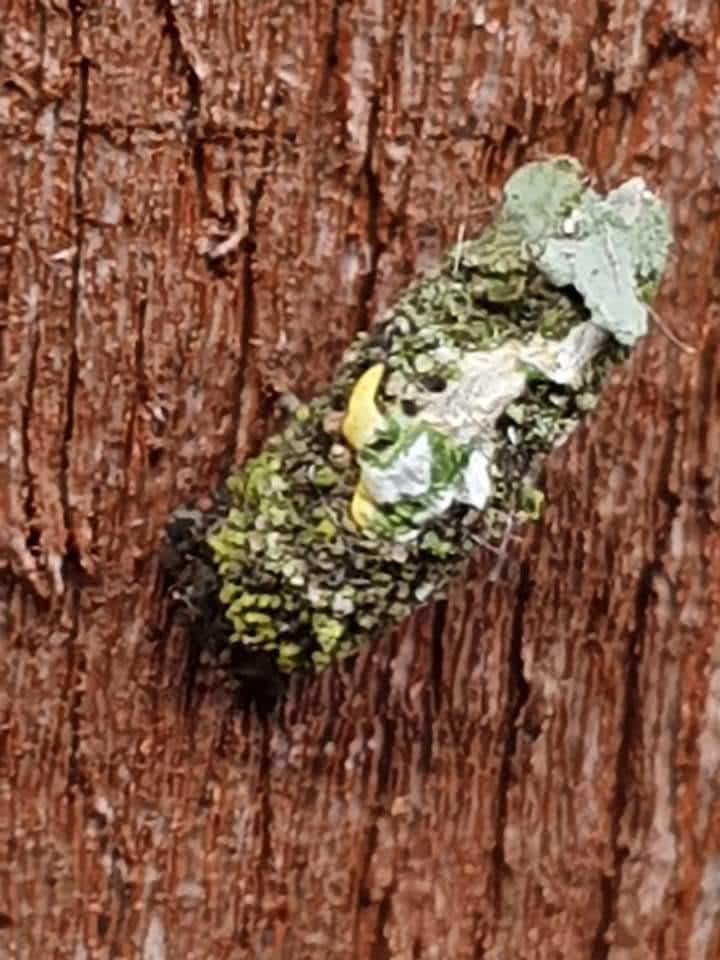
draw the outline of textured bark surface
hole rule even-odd
[[[1,583],[0,772],[0,956],[24,958],[328,958],[574,958],[711,960],[720,954],[720,86],[720,8],[714,0],[580,0],[557,8],[540,0],[334,0],[68,3],[4,0],[0,100],[0,265],[3,422],[0,468],[0,540],[7,562]],[[282,717],[264,724],[235,710],[220,676],[203,670],[185,708],[184,639],[162,630],[156,547],[170,509],[209,487],[262,440],[286,389],[309,395],[325,383],[345,344],[458,235],[478,232],[505,176],[524,159],[555,151],[574,152],[607,187],[640,172],[672,207],[678,244],[658,308],[663,324],[696,350],[684,352],[655,326],[588,423],[550,463],[546,518],[513,548],[502,580],[487,581],[494,559],[481,557],[448,597],[345,667],[294,685]]]

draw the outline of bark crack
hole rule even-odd
[[[181,29],[176,17],[171,0],[160,0],[157,8],[163,19],[163,33],[169,38],[171,66],[178,62],[187,86],[188,107],[183,121],[191,151],[193,169],[196,180],[201,214],[205,216],[208,208],[204,166],[204,140],[198,133],[202,103],[202,83],[189,51],[183,40]]]
[[[330,14],[330,23],[327,41],[323,77],[321,85],[321,90],[326,93],[329,81],[337,67],[338,63],[339,17],[340,10],[343,0],[334,0]]]
[[[39,52],[38,61],[35,73],[36,75],[35,83],[37,91],[42,95],[45,60],[47,49],[47,12],[44,4],[37,4],[37,12],[39,27]],[[42,109],[39,104],[42,102],[42,96],[38,96],[38,113]],[[72,11],[72,3],[70,5]]]
[[[139,408],[148,401],[149,393],[144,370],[145,362],[145,325],[147,306],[147,297],[144,293],[138,305],[135,333],[134,370],[134,380],[135,388],[127,418],[127,425],[125,435],[125,455],[126,469],[124,486],[125,490],[124,503],[129,501],[128,490]],[[153,446],[148,453],[149,466],[152,468],[156,463],[153,458],[157,451],[163,448]]]
[[[26,487],[24,501],[24,516],[29,528],[29,533],[27,537],[27,546],[31,551],[40,538],[34,523],[35,513],[35,483],[30,464],[31,436],[31,416],[37,373],[37,360],[39,348],[39,333],[35,322],[34,328],[31,332],[31,343],[24,400],[22,407],[21,432],[22,438],[23,469],[26,480]]]
[[[81,709],[83,697],[84,682],[80,679],[85,670],[86,662],[84,653],[78,644],[79,634],[79,588],[75,582],[66,597],[70,616],[70,626],[67,638],[67,671],[64,686],[62,701],[68,704],[67,722],[69,731],[69,746],[67,762],[66,789],[68,796],[72,797],[78,787],[85,788],[85,779],[81,764]]]
[[[391,960],[392,954],[385,931],[385,927],[390,915],[393,887],[385,891],[377,909],[377,913],[373,943],[370,956],[371,960]]]
[[[380,95],[376,90],[371,96],[368,124],[367,145],[362,167],[362,174],[364,178],[367,198],[367,240],[369,251],[369,262],[368,269],[360,285],[358,303],[358,323],[355,331],[369,330],[372,320],[371,309],[377,281],[377,270],[382,247],[379,235],[379,213],[382,202],[382,194],[379,178],[373,164],[373,153],[378,131],[380,104]]]
[[[524,619],[530,597],[532,593],[532,583],[528,560],[523,560],[520,568],[511,628],[510,648],[508,654],[508,686],[505,722],[505,739],[499,768],[496,807],[496,826],[495,841],[492,853],[493,867],[494,905],[497,916],[502,915],[503,903],[503,876],[505,868],[505,831],[508,813],[508,794],[513,781],[512,767],[517,745],[518,720],[529,696],[529,688],[523,672],[522,649],[524,634]]]
[[[260,862],[268,867],[273,863],[272,831],[274,818],[271,799],[272,787],[271,771],[272,767],[272,724],[261,719],[262,730],[260,740],[260,751],[258,777],[260,789],[260,805],[261,829]],[[260,870],[258,878],[258,892],[260,903],[264,898],[265,889],[264,878],[264,870]]]
[[[79,379],[78,330],[82,296],[82,272],[85,237],[83,182],[83,167],[87,137],[86,122],[88,107],[90,61],[80,54],[78,62],[79,80],[79,98],[72,186],[74,249],[72,264],[68,334],[68,374],[65,404],[65,424],[63,434],[60,461],[60,492],[65,530],[65,562],[76,557],[73,535],[73,521],[70,500],[70,455],[75,423],[75,402]],[[70,0],[71,26],[73,49],[80,51],[80,21],[85,7],[77,0]]]
[[[672,26],[663,29],[656,43],[649,45],[646,71],[647,75],[657,68],[661,63],[670,62],[676,59],[684,59],[689,68],[694,59],[704,53],[703,49],[692,41],[682,36]]]
[[[228,446],[228,451],[223,467],[223,472],[227,471],[235,461],[238,454],[237,445],[239,424],[246,392],[250,385],[250,376],[251,370],[250,357],[253,350],[253,336],[256,325],[257,311],[254,268],[257,249],[257,225],[258,213],[265,189],[271,146],[271,140],[269,136],[264,141],[259,175],[249,195],[247,222],[247,231],[242,243],[243,257],[242,272],[243,308],[240,353],[237,375],[233,392],[230,425],[232,441]]]
[[[31,341],[26,384],[21,414],[21,435],[22,463],[26,486],[23,508],[24,519],[31,528],[29,539],[26,535],[26,545],[31,551],[36,542],[37,532],[31,527],[35,512],[35,486],[30,464],[31,415],[37,372],[37,360],[39,348],[39,333],[37,323],[37,310],[33,303],[30,319],[32,327],[30,334]],[[21,180],[17,198],[17,205],[12,234],[10,238],[5,285],[6,295],[3,299],[6,310],[5,316],[9,316],[9,298],[15,260],[17,240],[21,232],[21,215],[25,205],[23,184]],[[7,358],[2,354],[3,338],[0,337],[0,362],[4,368]],[[0,329],[6,326],[4,321]]]

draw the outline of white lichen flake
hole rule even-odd
[[[590,313],[591,322],[623,344],[630,346],[647,332],[648,309],[642,298],[643,280],[660,275],[667,257],[671,238],[666,210],[641,179],[636,176],[603,198],[588,187],[577,207],[563,223],[562,236],[548,236],[537,263],[550,282],[559,286],[571,286],[581,295]]]

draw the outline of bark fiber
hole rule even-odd
[[[7,561],[0,585],[0,957],[56,960],[266,960],[587,958],[591,960],[716,960],[720,952],[720,9],[716,0],[579,0],[558,6],[539,0],[204,0],[0,1],[0,350],[4,422],[0,434],[0,541]],[[550,464],[545,520],[511,547],[504,575],[492,582],[493,558],[480,557],[443,601],[318,680],[295,681],[281,717],[264,723],[234,709],[221,676],[200,670],[187,705],[184,641],[162,624],[156,548],[170,510],[210,487],[263,439],[286,389],[307,396],[323,386],[348,340],[459,235],[478,233],[505,177],[523,160],[555,152],[575,153],[606,188],[640,172],[672,207],[677,243],[657,309],[663,325],[695,350],[678,348],[657,325],[611,384],[598,410]]]

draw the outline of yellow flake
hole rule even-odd
[[[375,364],[364,372],[355,383],[351,394],[342,428],[345,438],[352,447],[357,450],[366,443],[383,419],[382,415],[375,402],[375,396],[384,372],[384,364]]]
[[[369,525],[376,508],[375,504],[370,498],[362,479],[356,486],[350,509],[350,513],[353,520],[360,529],[364,529]]]

